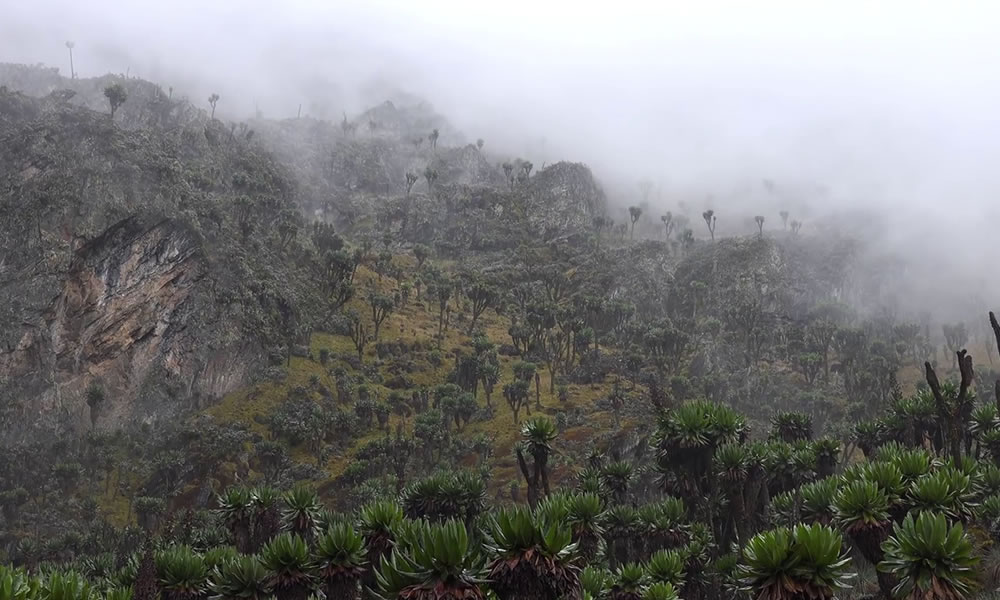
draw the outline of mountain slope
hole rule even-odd
[[[293,184],[264,151],[242,140],[230,138],[219,123],[179,125],[175,128],[124,129],[105,115],[73,106],[57,93],[40,100],[7,91],[0,96],[0,221],[6,223],[0,245],[0,291],[4,298],[0,328],[0,376],[9,382],[0,401],[5,427],[25,434],[34,426],[75,430],[120,425],[172,413],[245,384],[265,352],[295,318],[300,304],[311,292],[302,284],[312,275],[300,272],[270,225],[280,218],[297,223]],[[102,388],[104,399],[90,408],[83,393],[92,384]]]

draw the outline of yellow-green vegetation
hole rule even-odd
[[[350,337],[326,332],[314,332],[309,341],[309,357],[290,357],[285,380],[278,382],[267,381],[227,395],[220,403],[202,412],[224,423],[242,422],[254,431],[267,437],[269,428],[260,421],[272,414],[293,389],[300,387],[310,389],[315,381],[328,389],[336,389],[335,369],[340,366],[350,375],[356,374],[349,361],[337,358],[356,355],[356,349]],[[512,449],[521,437],[520,429],[502,395],[502,385],[514,380],[513,364],[520,358],[500,355],[501,378],[492,395],[495,416],[488,420],[471,422],[459,435],[469,437],[482,433],[494,441],[492,493],[520,479]],[[557,393],[550,393],[550,372],[539,364],[541,413],[551,416],[568,408],[578,408],[588,415],[588,424],[569,428],[564,432],[565,440],[583,444],[614,425],[612,415],[596,407],[597,400],[607,396],[611,388],[610,383],[590,385],[568,385],[568,400],[561,402]],[[382,326],[379,340],[385,342],[419,343],[422,347],[435,348],[438,328],[438,307],[423,294],[418,302],[414,291],[406,304],[391,314]],[[471,339],[467,334],[468,318],[461,308],[468,300],[454,297],[450,300],[451,322],[444,330],[440,346],[441,363],[436,366],[425,360],[418,360],[419,368],[408,375],[414,387],[429,387],[443,383],[454,366],[454,353],[471,345]],[[344,310],[354,310],[370,323],[371,311],[364,298],[364,291],[371,284],[381,293],[393,293],[402,282],[388,276],[381,277],[368,267],[360,266],[354,279],[358,291]],[[321,467],[332,480],[344,472],[358,448],[386,433],[376,428],[357,439],[347,451],[330,456]],[[480,318],[476,326],[498,345],[509,341],[510,319],[489,309]],[[374,343],[370,343],[364,350],[364,363],[377,365],[384,380],[389,378],[387,363],[377,359]],[[315,460],[303,445],[289,448],[289,455],[295,460],[312,464]],[[416,265],[410,256],[395,256],[393,261],[408,275],[414,275]],[[393,390],[381,384],[367,384],[374,397],[385,399]],[[532,383],[529,407],[520,414],[520,420],[537,413],[535,402],[535,387]],[[554,483],[571,474],[557,467],[553,473]],[[325,367],[317,359],[323,350],[329,352],[330,361]],[[388,430],[395,431],[401,419],[392,414]],[[479,406],[485,406],[485,393],[480,389],[476,398]],[[411,417],[403,427],[413,427]],[[313,393],[312,398],[318,402],[320,395]],[[459,323],[456,314],[464,317]]]

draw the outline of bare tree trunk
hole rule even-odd
[[[968,355],[966,350],[962,349],[956,353],[961,375],[960,389],[953,406],[949,406],[948,399],[944,398],[939,381],[933,368],[929,362],[925,362],[925,377],[935,399],[937,411],[942,421],[942,428],[946,438],[943,442],[948,445],[953,462],[957,467],[961,461],[961,453],[964,425],[968,417],[966,413],[971,410],[971,402],[969,407],[965,407],[969,387],[974,381],[972,357]]]

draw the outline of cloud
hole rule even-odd
[[[359,111],[393,85],[427,98],[472,139],[485,137],[489,148],[529,156],[537,164],[562,158],[590,163],[620,203],[635,201],[635,182],[646,177],[660,184],[665,205],[718,203],[718,212],[775,210],[774,201],[808,205],[808,215],[859,209],[878,210],[888,224],[882,242],[916,260],[949,256],[945,263],[969,285],[982,285],[982,254],[991,250],[997,191],[993,174],[1000,155],[996,106],[1000,105],[1000,73],[991,67],[1000,57],[993,30],[1000,8],[989,2],[928,3],[924,2],[663,1],[621,0],[614,2],[512,0],[490,4],[440,0],[288,1],[235,0],[152,2],[1,1],[0,59],[66,67],[64,40],[76,40],[77,67],[83,76],[128,71],[185,91],[197,100],[218,91],[220,114],[240,118],[259,106],[266,116],[292,116],[300,103],[310,113],[331,116]],[[763,194],[757,185],[763,177],[776,181],[788,196],[778,201]]]

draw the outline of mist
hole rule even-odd
[[[446,145],[483,137],[490,152],[529,158],[539,165],[565,159],[587,163],[606,186],[611,204],[622,207],[640,200],[636,182],[644,178],[656,184],[652,211],[715,208],[722,232],[739,233],[747,215],[766,214],[769,230],[781,226],[776,212],[786,207],[810,227],[833,216],[863,213],[873,257],[888,251],[906,260],[903,309],[962,313],[1000,296],[1000,285],[984,277],[996,208],[995,166],[1000,158],[1000,131],[995,108],[1000,102],[1000,73],[991,67],[1000,57],[993,29],[998,10],[988,3],[908,3],[666,2],[654,7],[630,0],[609,4],[515,1],[486,5],[451,2],[192,1],[119,3],[3,0],[0,21],[0,61],[49,64],[69,73],[65,41],[74,40],[79,77],[126,72],[173,88],[200,106],[210,93],[220,93],[219,116],[241,120],[258,110],[269,119],[306,115],[338,121],[401,91],[426,99],[465,135],[465,140],[442,140]],[[958,289],[973,293],[976,305],[954,305]],[[775,183],[771,193],[760,184],[764,179]]]

